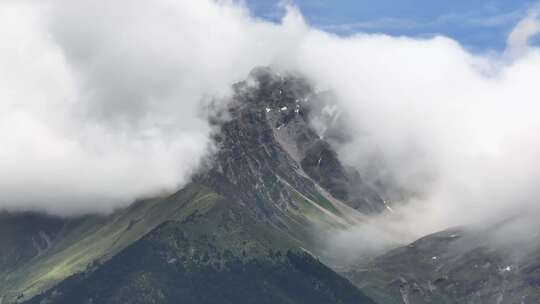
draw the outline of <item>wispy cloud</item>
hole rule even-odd
[[[379,32],[398,30],[420,30],[429,31],[435,29],[446,27],[463,28],[463,27],[480,28],[484,28],[511,27],[526,15],[526,10],[517,10],[498,14],[486,15],[477,13],[463,14],[448,14],[439,16],[429,20],[425,20],[405,18],[387,17],[359,21],[342,23],[336,23],[322,24],[318,26],[322,29],[339,33],[348,34],[364,31],[381,31]]]
[[[529,15],[519,22],[516,26],[510,33],[507,40],[507,45],[506,54],[511,57],[518,57],[520,56],[529,49],[529,44],[531,39],[536,36],[540,33],[540,22],[539,15],[538,11],[534,10],[529,13]]]
[[[320,26],[322,29],[332,31],[340,32],[345,33],[349,33],[366,30],[373,30],[396,29],[410,29],[424,27],[427,25],[415,20],[400,18],[385,17],[377,19],[354,22],[335,24],[324,25]]]

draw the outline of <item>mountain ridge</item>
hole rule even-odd
[[[339,303],[394,304],[427,303],[532,304],[540,301],[540,251],[534,246],[517,258],[514,248],[491,246],[503,227],[511,226],[512,219],[483,227],[462,227],[435,233],[347,268],[337,267],[327,255],[316,234],[322,231],[330,233],[351,227],[387,209],[383,188],[369,184],[362,174],[343,165],[334,149],[333,140],[344,140],[332,129],[317,130],[313,122],[325,111],[326,92],[316,92],[305,79],[297,75],[277,72],[269,68],[256,68],[244,82],[237,83],[231,100],[223,111],[210,118],[215,128],[213,139],[217,149],[191,183],[172,194],[138,201],[111,214],[64,218],[35,213],[0,213],[0,304],[13,303],[171,303],[180,298],[191,303]],[[528,248],[524,244],[538,244],[538,233],[518,237],[509,229],[504,233],[522,241],[516,248]]]
[[[316,260],[318,246],[314,228],[343,229],[355,223],[361,216],[384,210],[383,200],[368,185],[364,186],[366,195],[352,192],[351,176],[339,161],[331,146],[321,139],[309,123],[309,99],[318,97],[306,80],[296,75],[280,74],[268,68],[258,68],[251,73],[247,80],[234,85],[235,94],[226,111],[230,118],[218,123],[214,136],[218,149],[208,164],[207,170],[195,175],[192,183],[172,195],[139,201],[110,215],[91,215],[83,217],[68,230],[66,234],[51,243],[50,247],[9,272],[0,273],[0,281],[5,283],[0,289],[0,299],[9,302],[25,301],[37,295],[56,302],[51,296],[56,287],[80,280],[90,280],[91,274],[113,267],[115,257],[146,241],[147,237],[165,225],[174,225],[199,214],[210,216],[207,209],[222,197],[241,210],[238,214],[239,221],[245,218],[248,228],[262,225],[280,235],[279,239],[290,240],[296,252],[311,253],[300,259],[311,263],[329,279],[328,284],[337,288],[332,282],[342,281],[349,293],[356,294],[369,303],[368,299],[343,279]],[[220,219],[200,222],[199,230],[214,225]],[[316,284],[304,286],[307,294],[317,294]],[[158,261],[159,252],[152,251],[147,257],[152,261]],[[226,229],[219,225],[218,233],[226,233]],[[295,272],[301,276],[312,277],[309,273]],[[270,275],[261,281],[268,279],[279,285]],[[287,297],[297,297],[289,289]],[[232,240],[229,245],[222,244],[223,248],[234,246]],[[108,288],[98,284],[96,288]],[[283,265],[291,263],[282,260]],[[332,298],[330,290],[326,295]],[[129,284],[119,288],[129,288]]]

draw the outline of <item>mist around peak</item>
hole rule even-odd
[[[540,71],[540,49],[527,43],[537,32],[537,15],[533,12],[521,21],[509,36],[507,52],[472,52],[448,37],[419,38],[359,33],[343,37],[310,26],[295,7],[287,7],[282,19],[276,23],[257,19],[242,5],[235,2],[157,0],[151,3],[120,1],[3,1],[0,5],[0,69],[0,139],[3,148],[0,152],[0,208],[15,210],[35,209],[60,214],[107,212],[139,198],[172,191],[185,185],[209,151],[211,127],[200,112],[212,99],[229,100],[232,85],[244,79],[255,66],[267,66],[304,75],[318,91],[332,90],[337,105],[347,122],[343,131],[348,139],[337,147],[342,160],[376,180],[390,181],[393,187],[410,195],[393,199],[390,204],[392,210],[367,222],[369,229],[359,226],[332,241],[360,244],[364,238],[405,242],[448,227],[486,222],[539,209],[537,181],[540,175],[537,157],[540,151],[539,94],[536,77]]]

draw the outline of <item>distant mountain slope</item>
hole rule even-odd
[[[518,236],[512,229],[513,220],[482,228],[453,229],[427,236],[405,247],[399,248],[377,258],[370,265],[362,265],[346,275],[358,286],[381,304],[440,303],[459,304],[463,303],[494,304],[507,304],[516,303],[529,304],[540,303],[540,233],[531,230],[529,235],[523,235],[521,228]],[[506,238],[502,243],[501,236]]]
[[[347,281],[303,251],[296,242],[281,232],[259,222],[240,206],[225,199],[217,197],[184,219],[165,222],[142,239],[129,246],[110,260],[87,271],[69,278],[56,287],[27,303],[98,303],[102,304],[125,303],[195,303],[199,304],[284,303],[367,303],[374,303]]]

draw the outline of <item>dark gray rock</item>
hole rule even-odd
[[[362,180],[358,172],[346,170],[337,157],[336,153],[328,143],[321,139],[309,122],[311,106],[311,101],[318,98],[310,84],[302,77],[290,74],[283,75],[266,68],[258,68],[252,71],[248,80],[234,85],[234,98],[226,110],[229,119],[220,123],[214,137],[218,150],[206,172],[196,177],[198,181],[229,197],[234,198],[255,211],[260,218],[270,219],[281,210],[287,207],[294,207],[294,191],[314,201],[320,200],[321,194],[318,187],[322,187],[335,198],[364,213],[378,212],[384,209],[384,202],[374,189]]]

